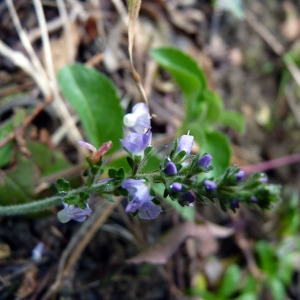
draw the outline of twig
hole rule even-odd
[[[283,46],[278,41],[263,24],[258,21],[258,20],[252,12],[248,10],[246,10],[245,14],[246,20],[251,27],[261,36],[276,54],[280,56],[284,54],[285,51]]]
[[[78,140],[82,140],[82,136],[75,124],[65,104],[59,94],[58,84],[57,83],[53,65],[51,49],[50,45],[49,36],[47,30],[46,22],[45,17],[42,6],[40,0],[33,0],[33,1],[38,19],[39,25],[41,29],[42,35],[42,40],[44,48],[47,73],[50,80],[49,84],[53,94],[54,99],[53,103],[55,107],[58,114],[63,122],[69,130],[70,137],[74,145],[80,153],[83,153],[82,149],[77,145]]]
[[[5,57],[12,61],[14,65],[18,66],[20,68],[26,73],[33,78],[39,88],[45,97],[46,96],[50,94],[50,90],[46,80],[41,76],[39,74],[33,66],[32,64],[26,56],[20,52],[12,49],[7,45],[0,40],[0,54]]]
[[[127,26],[128,26],[128,16],[126,8],[123,3],[122,1],[118,0],[111,0],[118,12],[121,17],[123,23]]]
[[[252,275],[257,279],[260,280],[264,277],[263,276],[256,264],[253,254],[250,248],[250,246],[243,230],[243,228],[237,228],[234,232],[235,240],[238,246],[241,250],[242,251],[247,263],[247,266]],[[237,223],[240,220],[236,220]]]
[[[62,27],[63,27],[63,22],[62,18],[59,17],[55,19],[48,22],[47,23],[47,29],[48,33],[54,32]],[[40,27],[32,29],[28,33],[28,38],[31,43],[35,42],[37,40],[41,37],[41,31]]]
[[[260,23],[254,15],[253,13],[248,10],[247,10],[245,16],[246,14],[246,19],[249,25],[262,37],[276,54],[280,56],[283,56],[285,52],[285,50],[283,46],[270,32],[267,28]],[[297,85],[300,87],[300,71],[298,67],[294,62],[294,61],[288,58],[284,57],[283,58],[283,62],[284,60],[285,65],[290,72]],[[298,122],[300,120],[297,120],[297,124]]]
[[[14,25],[17,31],[21,41],[29,56],[34,67],[39,75],[39,76],[43,77],[44,80],[47,81],[47,76],[44,70],[42,65],[39,60],[30,42],[27,34],[22,27],[14,6],[12,0],[6,0],[7,5]]]
[[[45,102],[37,105],[30,115],[26,117],[21,125],[14,129],[16,130],[12,132],[6,137],[2,140],[0,142],[0,148],[1,148],[10,141],[16,137],[17,133],[17,132],[22,135],[23,135],[25,130],[29,125],[45,108],[52,100],[52,99],[53,98],[50,97],[46,98]]]
[[[247,174],[251,174],[257,172],[263,172],[274,169],[279,167],[284,166],[289,164],[300,163],[300,153],[296,153],[298,154],[294,154],[286,156],[271,160],[260,163],[254,165],[242,166],[241,167],[245,172]]]
[[[56,0],[60,16],[61,16],[63,22],[64,30],[64,36],[66,40],[66,42],[68,62],[69,64],[71,61],[72,56],[73,58],[72,51],[73,53],[72,46],[72,32],[70,28],[70,25],[66,8],[64,0]]]

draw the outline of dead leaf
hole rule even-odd
[[[144,263],[157,264],[163,264],[167,263],[170,258],[181,244],[188,238],[194,238],[198,239],[201,243],[201,253],[204,257],[212,253],[216,252],[218,246],[216,239],[218,237],[224,238],[231,234],[233,230],[209,223],[204,225],[198,225],[192,222],[186,222],[176,226],[160,239],[152,246],[147,249],[136,256],[127,260],[127,263],[138,264]]]
[[[79,44],[81,36],[80,35],[80,30],[77,24],[70,22],[69,25],[69,31],[63,33],[59,39],[52,39],[50,42],[52,56],[54,68],[56,74],[62,67],[66,65],[74,62],[76,57]],[[71,36],[67,36],[68,33]]]
[[[0,260],[6,259],[6,258],[10,257],[11,253],[11,250],[8,244],[4,243],[0,243]]]
[[[33,293],[36,288],[38,282],[36,278],[38,272],[38,268],[35,266],[34,266],[28,270],[24,275],[24,277],[20,286],[15,296],[16,296],[16,299],[24,299],[28,297],[29,295]]]

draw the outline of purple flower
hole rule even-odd
[[[58,212],[57,215],[58,218],[61,223],[65,223],[71,220],[71,219],[79,222],[83,222],[85,219],[91,215],[92,211],[88,205],[87,203],[85,209],[82,209],[76,206],[67,204],[63,202],[64,209]]]
[[[129,133],[126,137],[126,140],[120,139],[121,142],[124,148],[125,148],[136,156],[143,156],[144,151],[145,149],[149,144],[151,140],[152,135],[150,130],[149,129],[146,133],[142,134],[135,133],[133,132]]]
[[[191,203],[195,202],[196,199],[194,195],[191,191],[186,191],[188,192],[183,193],[181,197],[181,201],[187,203],[188,203],[189,206],[193,206],[193,204]]]
[[[262,173],[261,172],[261,177],[258,179],[263,183],[267,183],[268,182],[268,178],[266,174]]]
[[[170,187],[172,192],[177,193],[181,191],[183,186],[182,185],[182,184],[177,182],[173,182]]]
[[[232,199],[230,202],[230,206],[233,211],[235,211],[236,208],[239,208],[239,200],[237,199]]]
[[[150,118],[149,110],[147,106],[144,102],[140,102],[133,106],[132,111],[132,113],[126,114],[123,119],[124,124],[130,131],[141,134],[145,133],[150,127]]]
[[[212,182],[214,181],[209,180],[205,180],[204,183],[204,184],[206,191],[210,191],[208,192],[215,190],[217,187],[216,183]]]
[[[244,178],[245,176],[245,172],[242,170],[241,170],[235,174],[236,181],[237,183],[241,182]]]
[[[182,151],[185,151],[187,156],[189,155],[192,149],[194,141],[194,137],[189,135],[183,135],[179,138],[178,145],[176,151],[178,153]]]
[[[175,164],[175,163],[172,162],[168,162],[165,167],[164,172],[168,175],[170,176],[178,174],[177,173],[177,168]]]
[[[208,170],[208,169],[210,166],[212,160],[212,156],[209,154],[204,154],[199,160],[197,165],[203,168],[205,169],[203,170]]]
[[[149,201],[140,207],[139,212],[139,216],[141,219],[145,219],[149,220],[157,218],[161,212],[162,211],[160,206],[156,205],[151,201]]]
[[[37,244],[32,251],[31,255],[31,259],[35,262],[39,262],[40,261],[45,250],[45,246],[42,242],[38,242]]]
[[[133,213],[139,210],[139,214],[140,218],[147,219],[153,219],[157,217],[161,211],[161,207],[157,206],[151,201],[154,197],[150,195],[149,187],[145,184],[145,180],[127,179],[122,182],[122,188],[126,189],[133,199],[129,203],[124,210],[128,213]]]
[[[258,202],[258,198],[255,196],[251,196],[250,201],[253,203],[257,203]]]

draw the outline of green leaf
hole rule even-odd
[[[280,300],[285,299],[285,295],[286,295],[285,289],[283,284],[278,278],[274,277],[269,279],[269,284],[273,297],[274,300]]]
[[[210,173],[215,177],[220,176],[230,164],[231,154],[231,150],[230,143],[226,136],[220,132],[214,131],[205,131],[205,144],[200,144],[201,148],[201,153],[203,154],[208,153],[212,155],[212,165],[214,169]],[[195,134],[195,139],[197,136]]]
[[[34,197],[35,176],[35,170],[33,162],[29,159],[20,154],[18,154],[16,158],[16,166],[12,169],[6,172],[1,172],[0,189],[0,205],[9,205],[22,203],[26,203],[32,201]]]
[[[192,114],[196,103],[195,103],[198,94],[207,88],[206,78],[203,72],[199,67],[196,61],[186,54],[180,50],[175,48],[158,48],[151,51],[151,55],[161,67],[168,71],[175,80],[181,89],[186,99],[185,103],[187,112]]]
[[[31,153],[33,162],[36,164],[40,172],[41,177],[49,175],[68,168],[71,164],[67,161],[65,157],[59,150],[51,149],[44,144],[37,142],[29,141],[31,142],[27,142],[27,146]]]
[[[73,195],[66,196],[63,200],[64,202],[70,205],[77,205],[80,201],[80,196],[77,194]]]
[[[205,115],[201,112],[205,117],[202,122],[203,122],[202,125],[203,127],[203,123],[210,125],[215,125],[219,120],[222,114],[224,109],[222,100],[220,98],[215,92],[209,90],[205,90],[202,94],[202,100],[206,105],[206,110]]]
[[[67,194],[70,189],[70,183],[66,180],[62,178],[58,178],[60,179],[57,179],[56,184],[56,188],[58,193],[63,195]]]
[[[246,293],[241,295],[236,298],[233,299],[235,300],[257,300],[258,298],[257,294],[254,292],[248,292],[250,293]]]
[[[105,142],[111,140],[113,143],[112,152],[113,152],[120,148],[119,139],[122,135],[122,126],[123,112],[120,105],[120,101],[112,82],[104,75],[95,70],[82,65],[76,64],[71,66],[67,66],[61,69],[58,75],[58,79],[62,92],[65,97],[71,104],[79,116],[90,143],[94,144],[98,148]]]
[[[169,72],[174,78],[182,90],[184,94],[189,95],[197,91],[206,89],[207,85],[205,76],[203,72],[199,67],[196,61],[186,54],[180,50],[175,48],[156,48],[151,51],[151,55],[157,62],[161,66]]]
[[[240,269],[237,265],[230,265],[232,266],[228,267],[223,277],[218,293],[221,299],[226,299],[230,297],[238,288],[239,283],[241,274]]]
[[[256,243],[256,249],[258,253],[261,269],[270,276],[274,276],[276,273],[278,265],[278,262],[275,256],[274,250],[271,247],[266,241],[260,241]]]
[[[237,131],[244,132],[245,128],[245,123],[243,115],[238,112],[234,111],[230,111],[226,110],[228,111],[223,111],[220,117],[219,122],[220,124],[231,127],[237,130]]]
[[[13,142],[12,140],[7,143],[7,144],[0,148],[0,168],[1,168],[6,165],[11,161],[13,153]],[[8,120],[8,121],[0,125],[0,141],[7,137],[13,130],[13,125],[12,120]]]

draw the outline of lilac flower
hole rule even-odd
[[[242,170],[241,170],[235,174],[236,181],[237,183],[241,182],[244,178],[245,176],[245,172]]]
[[[149,201],[142,205],[142,206],[139,210],[139,217],[142,219],[148,219],[146,220],[154,219],[158,217],[162,210],[160,206],[156,205],[151,201]]]
[[[197,165],[204,168],[204,170],[208,170],[208,169],[210,166],[212,160],[212,156],[209,154],[204,154],[199,160]]]
[[[31,255],[31,259],[35,262],[39,262],[41,259],[44,252],[45,245],[41,242],[38,242],[37,244],[32,251]]]
[[[64,209],[58,212],[57,215],[58,218],[61,223],[65,223],[71,220],[71,219],[79,222],[83,222],[85,219],[91,215],[92,211],[88,205],[87,203],[85,209],[82,209],[76,206],[67,204],[63,202]]]
[[[132,111],[132,113],[126,114],[123,119],[124,124],[130,131],[141,134],[145,133],[150,127],[150,116],[149,111],[147,106],[144,102],[140,102],[133,106]]]
[[[143,134],[134,133],[134,132],[129,133],[126,137],[126,140],[120,139],[121,142],[124,148],[125,148],[131,152],[136,156],[143,156],[144,151],[145,149],[149,144],[150,143],[152,134],[150,130]]]
[[[215,190],[217,187],[216,183],[212,182],[214,181],[209,180],[205,180],[204,183],[204,184],[206,191],[210,191],[208,192]]]
[[[262,173],[261,172],[261,177],[258,179],[263,183],[267,183],[268,182],[268,178],[266,174]]]
[[[189,135],[183,135],[179,138],[178,145],[176,151],[178,153],[182,151],[185,151],[187,156],[189,155],[192,149],[194,141],[194,137]]]
[[[131,196],[132,196],[132,200],[128,204],[124,210],[128,213],[133,213],[139,210],[139,214],[140,218],[147,219],[153,219],[157,217],[161,211],[161,207],[157,206],[151,201],[154,197],[150,195],[149,187],[145,184],[145,180],[126,179],[122,183],[122,188],[126,189]]]
[[[173,182],[170,187],[172,192],[177,193],[181,191],[183,186],[182,185],[182,184],[177,182]]]
[[[193,206],[193,201],[194,203],[196,199],[194,195],[191,191],[186,191],[188,192],[183,193],[181,197],[182,202],[188,203],[189,206]]]
[[[165,167],[164,172],[168,175],[170,176],[178,174],[177,173],[177,168],[175,164],[175,163],[172,162],[168,162]]]

